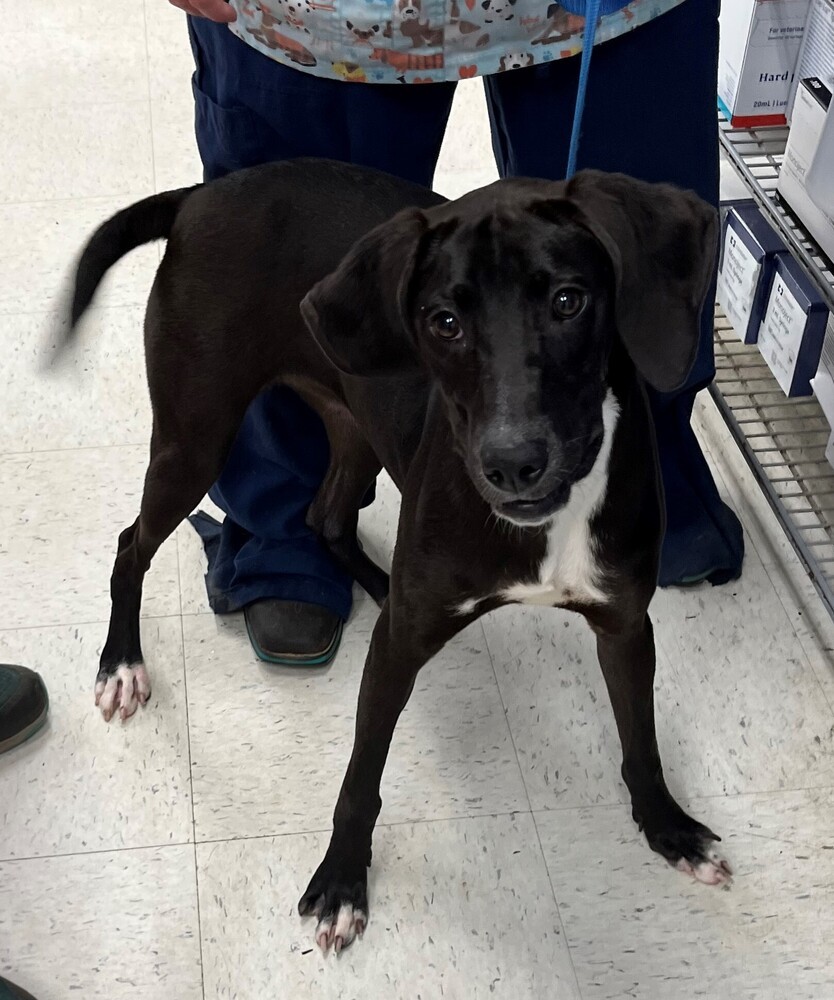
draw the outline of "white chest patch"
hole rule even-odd
[[[609,459],[620,407],[610,389],[603,404],[604,437],[596,461],[586,477],[574,485],[568,502],[548,524],[547,550],[539,568],[538,581],[513,584],[501,592],[501,597],[511,602],[549,606],[570,603],[600,603],[606,600],[603,575],[597,559],[596,545],[590,530],[590,521],[601,507],[607,491]]]

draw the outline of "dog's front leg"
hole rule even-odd
[[[364,929],[368,919],[367,869],[371,861],[372,834],[381,806],[380,783],[395,725],[410,695],[419,669],[458,631],[471,621],[471,617],[447,614],[440,607],[434,612],[423,604],[415,608],[394,594],[384,605],[372,636],[360,688],[353,750],[337,802],[330,845],[299,904],[300,915],[317,915],[316,941],[326,954],[331,944],[337,952],[351,943]]]
[[[715,849],[714,842],[721,839],[706,827],[692,818],[680,807],[666,787],[656,739],[654,707],[655,646],[652,626],[648,615],[613,629],[596,627],[598,655],[609,693],[621,741],[623,753],[622,775],[631,795],[634,820],[645,833],[651,848],[666,858],[669,863],[704,883],[715,885],[727,883],[731,876],[730,867]]]

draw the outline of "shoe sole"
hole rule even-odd
[[[38,732],[44,725],[48,717],[48,711],[49,707],[47,703],[39,716],[31,723],[20,732],[0,742],[0,755],[24,743]]]
[[[247,631],[251,646],[260,660],[275,665],[298,667],[322,667],[328,665],[334,658],[340,645],[344,624],[340,621],[327,648],[320,653],[314,654],[274,654],[261,649],[244,614]]]

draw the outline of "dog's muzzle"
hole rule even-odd
[[[571,482],[554,481],[548,472],[552,467],[554,458],[544,438],[508,442],[492,440],[485,441],[480,450],[481,473],[491,488],[488,500],[496,514],[517,523],[537,523],[551,516],[568,500]]]
[[[568,503],[573,485],[586,477],[593,467],[600,450],[603,435],[601,431],[591,435],[579,460],[569,464],[564,462],[565,456],[561,448],[550,446],[542,439],[523,441],[510,446],[486,443],[482,446],[480,456],[483,477],[491,488],[485,497],[497,515],[518,525],[533,527],[545,523]],[[564,470],[565,463],[570,471]]]

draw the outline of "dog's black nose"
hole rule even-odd
[[[523,442],[510,446],[485,444],[481,450],[481,459],[485,477],[495,488],[507,493],[520,494],[533,486],[541,477],[545,470],[548,458],[547,449],[544,441],[535,440]]]

